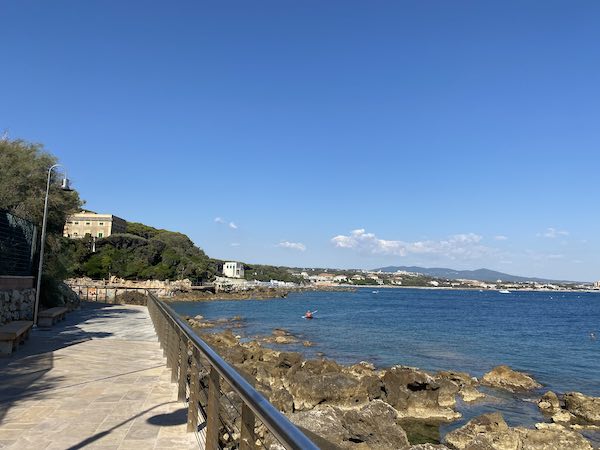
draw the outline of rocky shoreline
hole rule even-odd
[[[214,293],[209,291],[202,291],[180,292],[171,297],[162,299],[169,302],[176,301],[202,302],[218,300],[261,300],[287,298],[290,293],[297,292],[320,291],[355,291],[357,288],[349,287],[339,287],[335,286],[329,287],[314,287],[285,288],[256,288],[249,290],[230,292],[218,292]]]
[[[366,361],[346,367],[328,359],[305,359],[300,353],[281,351],[263,345],[282,345],[302,342],[301,338],[281,329],[274,329],[272,335],[247,341],[234,332],[244,327],[243,318],[237,317],[228,320],[212,321],[196,316],[187,320],[197,333],[294,423],[306,432],[321,448],[376,449],[528,449],[592,449],[592,445],[578,431],[600,429],[600,398],[588,397],[579,393],[567,393],[560,397],[550,391],[540,398],[539,407],[549,422],[538,423],[535,428],[509,427],[499,413],[483,414],[441,438],[438,426],[456,421],[462,415],[457,409],[457,397],[464,402],[477,402],[486,396],[479,388],[484,386],[516,393],[539,390],[542,386],[528,375],[503,366],[494,368],[479,380],[464,372],[444,371],[433,373],[411,367],[399,366],[378,370]],[[225,331],[206,333],[212,327],[223,327]],[[303,345],[313,345],[306,340]]]

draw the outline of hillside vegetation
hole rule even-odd
[[[213,279],[219,267],[219,261],[211,259],[184,234],[155,228],[139,223],[128,223],[126,234],[116,234],[96,240],[94,253],[92,239],[88,237],[77,240],[71,240],[67,243],[73,264],[71,268],[72,274],[76,276],[86,276],[96,279],[107,278],[111,275],[127,279],[159,279],[157,280],[188,278],[195,282]]]

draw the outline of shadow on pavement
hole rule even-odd
[[[114,333],[108,332],[91,332],[83,330],[80,325],[87,321],[108,320],[115,316],[137,312],[117,305],[111,305],[95,303],[82,303],[81,308],[68,314],[65,320],[56,324],[51,329],[33,329],[29,339],[8,357],[0,358],[0,424],[12,406],[22,398],[34,399],[41,398],[54,389],[64,378],[48,374],[53,367],[55,358],[54,351],[89,340],[111,337]]]

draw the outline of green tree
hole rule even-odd
[[[0,207],[34,223],[41,229],[48,171],[51,166],[57,163],[57,158],[45,151],[41,144],[28,143],[22,140],[12,140],[2,139],[0,145]],[[80,209],[83,203],[75,191],[67,192],[60,189],[59,176],[53,171],[51,178],[48,207],[46,253],[44,263],[44,281],[42,292],[42,300],[49,304],[53,303],[52,293],[56,291],[56,283],[68,275],[71,263],[63,251],[64,240],[62,234],[66,217]]]

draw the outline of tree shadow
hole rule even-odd
[[[99,331],[86,331],[82,326],[85,322],[110,319],[124,314],[139,313],[137,311],[116,305],[111,305],[91,303],[82,303],[81,309],[68,314],[65,320],[56,324],[51,329],[43,329],[37,328],[32,331],[30,338],[9,356],[4,358],[0,358],[0,424],[9,410],[22,399],[35,400],[40,400],[52,395],[52,391],[65,381],[66,377],[50,374],[56,358],[54,351],[94,339],[110,338],[114,333]]]

